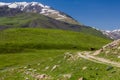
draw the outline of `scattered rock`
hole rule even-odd
[[[60,66],[58,65],[54,65],[52,69],[50,70],[52,71],[56,69],[56,68]]]
[[[33,76],[35,79],[36,80],[53,80],[52,77],[45,74],[37,74]]]
[[[79,56],[77,55],[73,55],[72,53],[66,52],[68,53],[65,53],[64,59],[68,60],[69,61],[75,61],[79,59]]]
[[[28,71],[32,71],[34,69],[29,68],[31,69],[28,69]]]
[[[107,54],[111,51],[107,51],[105,53]]]
[[[39,75],[35,76],[35,77],[37,80],[46,79],[47,77],[47,75],[46,74],[43,74]]]
[[[115,51],[111,53],[115,54],[113,55],[117,55],[119,53]]]
[[[30,72],[25,72],[26,75],[30,74]]]
[[[97,68],[95,68],[95,70],[100,70]]]
[[[86,70],[88,68],[86,66],[82,68],[82,70]]]
[[[120,50],[120,47],[117,48]]]
[[[25,66],[24,69],[27,69],[27,66]]]
[[[49,68],[49,66],[45,67],[45,70],[48,70]]]
[[[77,80],[86,80],[84,79],[86,78],[82,77]]]
[[[40,63],[36,64],[39,66],[40,66]]]
[[[36,69],[32,71],[34,72],[38,71],[36,70]]]
[[[26,77],[25,80],[29,80],[30,79]]]
[[[72,57],[73,55],[68,52],[66,53],[65,54],[64,59],[68,59]]]
[[[117,57],[120,58],[120,56]]]
[[[62,76],[66,79],[70,79],[72,75],[70,74],[65,74]]]

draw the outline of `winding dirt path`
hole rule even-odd
[[[94,62],[98,63],[111,65],[116,67],[120,67],[120,63],[119,62],[111,61],[108,59],[106,59],[94,56],[95,55],[90,54],[90,52],[79,52],[78,55],[80,57]]]

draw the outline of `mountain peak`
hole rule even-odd
[[[102,31],[103,33],[104,34],[111,38],[112,39],[116,39],[114,40],[120,39],[120,29],[115,29],[117,30],[107,31],[109,30],[105,31]]]
[[[10,8],[19,8],[20,6],[24,6],[25,7],[30,5],[33,6],[37,5],[41,7],[45,7],[47,5],[44,5],[38,2],[16,2],[8,3],[0,2],[0,6],[5,6],[5,5],[9,7]]]
[[[0,7],[3,6],[8,6],[10,8],[19,9],[24,12],[30,12],[42,14],[49,17],[53,18],[57,20],[62,21],[73,24],[79,24],[77,21],[70,16],[65,13],[62,12],[54,9],[49,6],[42,4],[39,2],[16,2],[8,3],[0,2]]]

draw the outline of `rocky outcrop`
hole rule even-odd
[[[13,16],[19,13],[23,13],[22,12],[20,9],[10,8],[7,6],[1,6],[0,9],[0,17],[7,16]]]

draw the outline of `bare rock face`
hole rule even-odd
[[[1,6],[0,9],[0,16],[3,16],[1,17],[6,16],[13,16],[19,13],[23,13],[22,12],[20,9],[10,8],[7,6]]]

